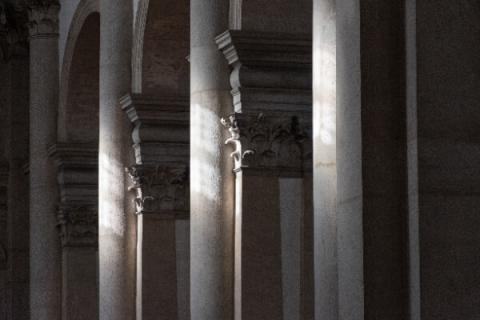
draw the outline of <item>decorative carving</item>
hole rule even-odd
[[[28,8],[29,20],[28,26],[30,35],[32,38],[39,37],[50,37],[58,35],[59,21],[58,14],[60,9],[60,5],[58,1],[54,0],[30,0],[27,4]]]
[[[60,236],[61,238],[62,245],[66,247],[91,246],[97,246],[98,242],[98,212],[96,206],[89,205],[67,206],[63,205],[59,208],[57,217]]]
[[[133,183],[128,190],[135,191],[136,195],[135,201],[136,209],[136,214],[169,213],[184,214],[188,209],[188,192],[187,188],[188,176],[186,167],[160,166],[152,166],[136,165],[125,169]]]
[[[251,157],[245,160],[247,167],[258,168],[281,168],[302,169],[305,161],[311,160],[311,134],[305,125],[302,124],[297,116],[287,115],[279,116],[279,115],[268,117],[261,113],[256,116],[251,115],[240,119],[238,124],[242,128],[240,140],[245,147],[254,151]]]
[[[234,159],[234,172],[240,171],[243,165],[242,161],[247,155],[251,155],[255,152],[251,150],[242,151],[242,144],[240,140],[240,130],[238,126],[235,114],[231,114],[227,119],[221,117],[221,122],[228,130],[231,136],[225,142],[226,145],[231,144],[233,145],[234,149],[230,156]]]

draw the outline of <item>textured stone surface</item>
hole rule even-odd
[[[100,45],[99,41],[100,33],[100,17],[98,13],[93,13],[86,19],[75,44],[75,49],[71,64],[67,90],[68,94],[65,109],[66,116],[61,125],[65,127],[67,141],[84,142],[94,142],[98,141],[98,114],[99,92],[99,61]]]
[[[335,1],[329,0],[315,0],[313,7],[314,11],[313,22],[313,130],[312,138],[313,150],[313,178],[314,211],[315,293],[315,319],[322,320],[335,320],[338,316],[338,286],[337,263],[337,212],[336,208],[337,190],[337,168],[336,164],[337,150],[336,132],[337,128],[336,117],[337,108],[336,101],[336,65],[336,10]]]
[[[143,50],[142,93],[160,96],[188,96],[189,76],[189,67],[188,63],[185,59],[189,53],[189,5],[188,1],[169,0],[171,1],[150,1],[149,5],[144,37]]]
[[[360,26],[360,8],[357,1],[341,0],[336,3],[337,14],[336,33],[338,39],[336,52],[337,56],[336,96],[337,111],[336,115],[337,151],[337,200],[336,204],[337,208],[338,292],[338,317],[345,320],[362,319],[364,314],[363,258],[362,207],[361,134],[361,103]]]
[[[310,33],[312,22],[312,1],[306,0],[293,1],[283,0],[274,0],[269,2],[267,9],[266,3],[260,0],[243,1],[235,0],[231,3],[240,3],[236,6],[232,6],[236,11],[235,15],[241,16],[241,29],[248,31],[280,32],[297,33]]]
[[[131,319],[135,318],[135,218],[130,208],[130,200],[127,191],[125,168],[128,164],[130,140],[128,130],[129,123],[119,105],[120,98],[131,90],[131,45],[132,23],[132,3],[128,1],[114,2],[107,0],[101,0],[100,5],[100,67],[99,156],[99,298],[100,319],[105,320],[109,319],[114,320]]]
[[[191,294],[190,298],[192,320],[218,320],[231,319],[233,315],[233,215],[234,198],[232,166],[228,157],[228,151],[222,146],[227,137],[219,119],[232,111],[228,80],[229,73],[227,64],[216,46],[214,38],[228,27],[228,2],[221,0],[192,0],[191,4],[190,37],[190,63],[191,69],[190,88],[191,98],[190,117],[191,121],[190,132],[190,172],[191,236],[190,240],[191,256]]]
[[[476,18],[480,13],[480,5],[477,1],[464,0],[455,2],[443,1],[416,1],[416,31],[417,49],[416,53],[417,107],[418,187],[421,319],[477,319],[480,315],[480,311],[474,306],[480,298],[480,278],[477,271],[479,263],[479,236],[477,230],[480,222],[477,217],[480,185],[477,171],[480,152],[478,124],[480,117],[477,106],[480,100],[480,94],[477,89],[480,81],[478,60],[476,54],[480,48],[476,39],[480,31],[480,23]]]
[[[60,243],[56,229],[56,223],[55,212],[57,201],[55,169],[53,163],[48,156],[48,147],[56,141],[56,107],[58,103],[58,52],[57,17],[59,6],[55,4],[49,6],[31,7],[30,14],[32,24],[30,28],[30,139],[30,284],[30,297],[31,319],[52,320],[60,319],[61,315],[60,295],[61,291],[61,266]]]

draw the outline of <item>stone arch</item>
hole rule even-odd
[[[70,122],[68,118],[71,112],[69,104],[69,97],[72,94],[71,89],[72,85],[71,80],[74,76],[72,69],[75,60],[81,59],[81,54],[78,54],[79,49],[78,45],[80,40],[85,45],[88,39],[85,39],[89,31],[85,28],[92,28],[98,24],[98,33],[94,35],[99,37],[99,0],[81,0],[73,17],[68,35],[61,68],[60,79],[60,92],[59,101],[58,124],[58,133],[59,141],[66,141],[73,137],[69,136],[69,130],[68,126]],[[98,92],[97,94],[96,111],[98,113]],[[98,70],[94,79],[98,84]],[[99,40],[97,50],[99,55]],[[76,65],[81,65],[83,61],[81,61]],[[96,62],[100,61],[97,57]],[[74,56],[77,52],[77,57]]]
[[[142,93],[142,72],[143,50],[144,36],[148,12],[148,9],[150,0],[139,0],[135,18],[134,35],[133,39],[132,56],[132,91],[135,93]]]
[[[188,1],[169,0],[165,1],[157,1],[141,0],[138,5],[135,22],[132,58],[132,88],[134,93],[142,93],[147,95],[188,96],[189,89],[189,67],[186,58],[189,52],[189,43],[188,39],[189,29],[189,5]]]

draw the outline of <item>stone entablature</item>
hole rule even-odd
[[[50,156],[54,159],[57,166],[57,179],[59,187],[60,198],[57,215],[60,236],[63,247],[76,247],[83,246],[96,247],[98,244],[98,209],[97,205],[98,201],[98,150],[95,145],[91,144],[75,143],[57,143],[49,149]]]
[[[130,190],[135,192],[136,214],[155,214],[167,218],[187,218],[189,210],[189,181],[188,177],[189,157],[189,123],[188,100],[183,98],[159,99],[142,95],[127,95],[121,99],[121,105],[133,125],[132,132],[133,147],[135,154],[135,164],[125,169],[131,180]]]
[[[311,54],[311,36],[304,35],[239,31],[227,31],[216,38],[217,44],[232,68],[230,79],[232,88],[231,92],[236,112],[235,117],[243,150],[254,151],[242,160],[243,169],[249,174],[269,174],[298,176],[311,171],[312,139]]]

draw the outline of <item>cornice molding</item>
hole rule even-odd
[[[148,96],[137,94],[123,96],[120,101],[120,105],[133,125],[132,133],[133,147],[137,164],[155,165],[159,162],[188,162],[189,152],[189,123],[188,100],[184,98],[168,98],[160,99]]]
[[[98,150],[96,146],[92,144],[80,143],[57,143],[49,148],[49,155],[54,161],[57,167],[57,179],[59,187],[60,199],[60,205],[64,206],[79,202],[92,204],[97,203],[98,187]]]
[[[232,70],[230,76],[231,91],[236,112],[241,112],[247,107],[248,101],[260,101],[264,104],[269,102],[276,107],[280,107],[282,101],[289,100],[289,97],[295,96],[296,103],[300,102],[311,105],[311,61],[312,57],[311,36],[302,34],[268,33],[234,30],[228,30],[215,38],[219,49],[224,55]]]
[[[188,217],[189,207],[188,174],[189,152],[189,124],[188,99],[182,97],[178,98],[159,98],[138,94],[123,96],[119,103],[132,124],[132,138],[136,164],[125,169],[130,179],[131,183],[129,190],[135,193],[136,214],[156,214],[161,218],[174,218],[183,219]]]

